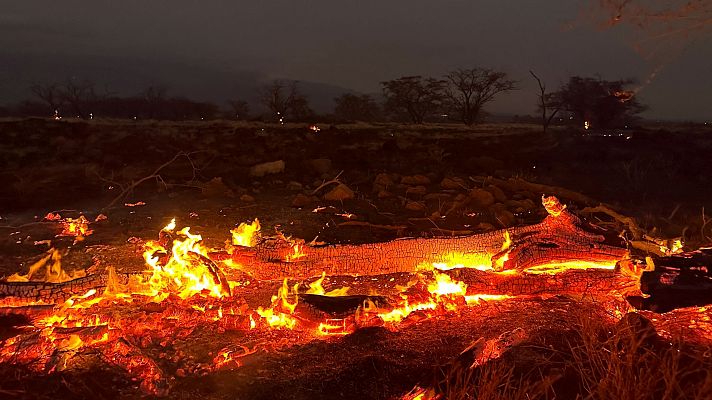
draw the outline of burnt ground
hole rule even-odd
[[[501,185],[487,176],[505,180],[512,177],[573,190],[636,218],[645,229],[667,237],[683,235],[693,245],[706,242],[705,210],[710,210],[712,132],[697,127],[653,128],[608,132],[585,132],[561,128],[544,135],[535,127],[524,125],[489,125],[466,129],[459,126],[432,126],[362,125],[322,126],[317,134],[303,125],[280,126],[223,122],[183,123],[106,121],[53,121],[49,120],[0,121],[0,275],[22,271],[48,249],[44,239],[67,251],[62,264],[68,269],[87,269],[98,260],[126,272],[144,268],[139,251],[130,238],[152,239],[171,218],[203,235],[209,245],[220,246],[237,223],[259,217],[265,232],[277,228],[287,235],[330,243],[358,243],[403,237],[474,233],[541,220],[540,193],[525,187]],[[420,322],[398,332],[373,327],[348,336],[328,339],[288,338],[298,344],[248,357],[241,369],[176,379],[171,398],[389,398],[406,392],[416,384],[429,384],[440,368],[478,337],[492,338],[521,326],[534,337],[552,337],[561,346],[563,337],[579,322],[581,309],[603,314],[603,306],[593,303],[583,306],[572,299],[556,298],[523,305],[512,301],[478,307],[455,317]],[[110,398],[140,396],[135,384],[119,371],[61,373],[47,377],[26,377],[17,369],[0,389],[31,398],[51,397],[56,390],[61,398]],[[58,224],[42,220],[49,211],[66,217],[107,215],[108,219],[91,225],[95,233],[75,245],[72,238],[56,238]],[[314,193],[314,188],[336,177],[354,192],[353,197],[331,202],[323,198],[335,184]],[[251,166],[278,160],[285,161],[284,172],[257,177],[250,174]],[[189,154],[159,170],[160,179],[150,178],[121,196],[123,189],[144,178],[181,152]],[[586,205],[574,200],[562,198],[574,211]],[[264,288],[261,299],[275,291],[276,283]],[[226,335],[223,342],[250,340]],[[483,198],[481,189],[493,195]]]

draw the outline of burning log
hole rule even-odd
[[[570,212],[553,197],[543,199],[549,215],[539,224],[469,236],[445,238],[405,238],[388,242],[357,245],[340,245],[312,246],[296,244],[281,237],[264,239],[254,247],[236,247],[232,255],[233,262],[240,265],[240,269],[261,280],[278,279],[284,277],[302,279],[317,276],[323,272],[329,275],[373,275],[416,271],[419,265],[457,262],[476,269],[497,271],[506,270],[533,271],[543,267],[562,266],[569,264],[586,265],[593,268],[612,267],[628,253],[621,242],[610,243],[603,235],[601,229],[585,222]]]
[[[666,312],[678,308],[712,304],[712,248],[703,248],[695,251],[677,254],[665,257],[659,257],[654,260],[655,270],[643,272],[641,278],[641,291],[650,297],[638,299],[639,308],[661,312]]]
[[[445,238],[405,238],[383,243],[313,246],[289,240],[282,236],[262,239],[253,247],[238,245],[229,248],[230,254],[209,251],[200,245],[201,236],[191,234],[186,227],[178,233],[184,240],[173,240],[173,249],[166,243],[147,243],[146,260],[155,271],[151,281],[160,280],[172,285],[175,279],[161,274],[168,271],[178,272],[174,267],[166,269],[166,261],[175,267],[198,260],[210,277],[200,278],[181,290],[186,295],[207,287],[206,279],[212,280],[211,289],[217,295],[230,295],[230,288],[225,275],[214,261],[227,258],[240,270],[259,280],[273,280],[288,277],[301,280],[325,273],[329,275],[372,275],[416,272],[424,265],[441,269],[458,268],[471,268],[484,271],[518,271],[532,274],[549,273],[569,269],[614,269],[617,262],[626,257],[627,251],[618,238],[615,242],[606,238],[602,229],[587,223],[568,211],[555,197],[543,198],[544,205],[549,214],[541,223],[477,235]],[[55,284],[40,282],[0,282],[0,298],[13,297],[27,301],[58,302],[93,289],[103,289],[111,281],[108,274],[99,274]],[[125,274],[119,277],[127,282],[131,275]],[[166,242],[170,237],[162,232],[162,240]]]
[[[0,282],[0,298],[13,298],[23,303],[28,302],[33,302],[56,303],[63,302],[71,297],[83,294],[91,290],[104,290],[110,283],[115,283],[114,279],[118,279],[119,283],[126,284],[133,274],[113,274],[106,273],[102,274],[94,274],[60,283],[40,282]]]

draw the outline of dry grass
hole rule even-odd
[[[680,340],[667,341],[656,335],[648,321],[636,315],[629,315],[618,325],[612,326],[593,318],[581,318],[581,322],[556,347],[545,346],[535,338],[522,345],[513,348],[499,359],[493,360],[475,369],[456,363],[449,365],[438,387],[436,399],[462,400],[469,399],[513,399],[517,400],[552,399],[602,400],[685,399],[697,400],[712,399],[712,362],[710,349],[684,343]]]
[[[496,361],[488,363],[477,369],[464,368],[459,370],[451,370],[445,383],[440,389],[441,399],[456,400],[474,399],[483,400],[534,400],[546,398],[551,382],[546,379],[539,380],[527,379],[518,374],[513,366],[503,362]]]
[[[623,320],[629,323],[621,323],[609,330],[597,321],[583,320],[578,330],[578,343],[570,345],[570,363],[567,367],[573,369],[578,375],[581,392],[579,398],[588,399],[632,400],[653,399],[712,399],[712,361],[707,350],[687,345],[681,340],[666,341],[657,336],[645,320],[636,316]]]

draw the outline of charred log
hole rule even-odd
[[[357,295],[337,296],[328,296],[313,294],[300,294],[298,299],[320,311],[334,315],[339,315],[352,314],[368,300],[378,306],[384,306],[388,304],[387,300],[382,296]]]
[[[264,239],[254,247],[235,246],[231,255],[216,252],[210,255],[211,260],[196,253],[189,255],[208,267],[214,282],[220,286],[223,294],[229,295],[230,291],[225,274],[213,260],[229,257],[240,269],[234,273],[246,273],[259,280],[270,280],[288,278],[302,280],[325,273],[332,276],[342,275],[374,275],[417,272],[423,265],[430,266],[435,263],[448,263],[453,257],[466,262],[468,267],[492,271],[546,272],[551,273],[563,265],[584,269],[590,267],[611,269],[628,254],[624,244],[617,238],[606,237],[604,230],[588,223],[568,211],[554,197],[544,199],[544,204],[549,214],[542,223],[470,236],[439,238],[404,238],[388,242],[357,245],[329,245],[323,246],[297,245],[282,236]],[[62,283],[26,282],[0,282],[0,297],[15,297],[26,301],[61,302],[74,295],[81,295],[92,289],[102,290],[112,281],[107,274],[98,274]],[[130,274],[123,274],[120,279],[128,281]]]
[[[107,272],[103,274],[95,274],[72,280],[60,283],[36,282],[0,282],[0,298],[4,298],[9,297],[18,299],[24,302],[33,302],[58,303],[66,300],[73,296],[84,294],[93,289],[98,291],[105,289],[110,282],[110,276]],[[123,284],[127,283],[132,274],[115,274],[115,277]]]
[[[349,245],[304,246],[298,257],[292,256],[293,244],[280,237],[265,239],[254,248],[238,247],[232,255],[233,261],[242,266],[242,270],[260,280],[278,279],[284,277],[303,279],[320,275],[323,271],[328,275],[373,275],[402,272],[414,272],[419,265],[447,262],[449,256],[456,255],[471,261],[476,260],[480,267],[501,270],[511,269],[522,271],[530,268],[554,263],[583,262],[614,265],[628,254],[624,244],[617,238],[607,238],[603,230],[582,220],[567,210],[554,198],[545,198],[545,205],[550,214],[542,223],[470,236],[443,238],[405,238],[383,243]]]
[[[650,297],[638,299],[639,306],[643,309],[659,312],[666,312],[678,308],[712,304],[712,248],[703,248],[695,251],[654,259],[655,269],[643,272],[640,282],[641,291]]]

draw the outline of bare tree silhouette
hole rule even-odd
[[[541,114],[541,121],[544,134],[545,133],[556,115],[561,110],[562,106],[561,102],[556,92],[547,92],[545,83],[531,70],[529,72],[537,82],[539,87],[538,101],[538,107]]]
[[[497,94],[516,89],[515,81],[507,79],[507,74],[503,72],[494,71],[490,69],[476,68],[469,69],[458,69],[447,74],[445,77],[448,83],[446,90],[447,97],[461,117],[462,122],[467,125],[471,125],[478,121],[481,111],[484,105],[492,101]]]

